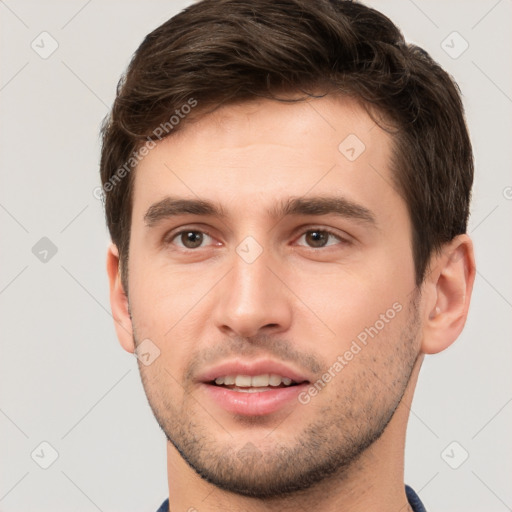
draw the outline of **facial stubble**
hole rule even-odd
[[[252,443],[251,429],[264,426],[268,419],[236,417],[237,425],[245,425],[248,434],[237,440],[240,428],[233,434],[207,410],[207,404],[201,404],[190,390],[182,387],[166,368],[160,368],[156,374],[139,362],[139,369],[149,404],[160,427],[168,440],[192,469],[205,480],[226,491],[245,496],[265,500],[298,494],[327,479],[343,479],[355,466],[363,453],[382,435],[403,398],[418,356],[417,341],[420,330],[418,303],[419,297],[417,293],[406,307],[408,318],[401,331],[392,333],[384,341],[382,333],[366,347],[323,391],[320,396],[332,385],[331,400],[320,405],[313,400],[307,405],[297,404],[296,408],[311,407],[315,417],[300,432],[290,435],[287,425],[293,425],[294,418],[304,419],[306,412],[302,408],[283,418],[260,445]],[[184,392],[180,404],[172,392],[177,389]],[[388,350],[380,350],[374,344],[385,344]],[[137,346],[139,338],[134,326],[134,337]],[[395,335],[395,343],[390,343],[389,337]]]

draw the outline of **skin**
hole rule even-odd
[[[440,353],[456,339],[465,324],[475,272],[472,242],[466,235],[458,236],[433,257],[424,284],[417,290],[411,243],[411,225],[405,202],[391,184],[391,139],[354,100],[329,96],[319,99],[287,104],[264,99],[226,106],[185,125],[181,131],[158,143],[136,168],[128,270],[129,302],[120,280],[118,250],[111,244],[107,257],[112,309],[121,346],[130,353],[147,337],[160,349],[160,356],[147,366],[138,361],[143,385],[158,423],[166,434],[170,504],[173,511],[273,511],[320,510],[324,511],[409,510],[404,490],[404,440],[411,401],[424,354]],[[203,393],[196,376],[214,363],[229,359],[265,357],[288,364],[315,382],[343,355],[366,327],[373,326],[395,303],[402,308],[306,405],[295,401],[275,413],[249,418],[227,413]],[[272,218],[267,211],[289,197],[341,196],[369,210],[376,223],[330,214]],[[222,204],[226,218],[190,214],[166,218],[149,227],[144,217],[150,206],[168,196],[190,199],[203,199]],[[355,134],[365,144],[365,151],[351,163],[337,148],[349,134]],[[263,252],[249,265],[234,249],[248,236],[254,237]],[[182,229],[200,231],[197,248],[175,233]],[[335,235],[317,240],[311,231],[329,229]]]

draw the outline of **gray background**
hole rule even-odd
[[[108,240],[101,204],[92,193],[98,185],[99,126],[113,100],[117,81],[143,36],[191,2],[187,1],[56,1],[0,0],[1,47],[0,90],[1,169],[0,216],[2,248],[0,255],[1,352],[0,361],[0,511],[154,511],[167,495],[165,440],[147,404],[134,357],[123,351],[116,339],[109,307],[105,257]],[[478,272],[468,324],[460,339],[444,353],[426,358],[419,380],[408,431],[405,481],[417,490],[429,511],[504,511],[512,508],[512,426],[511,261],[510,217],[512,206],[512,178],[509,172],[512,142],[511,0],[447,1],[369,1],[401,26],[406,38],[422,46],[455,77],[463,92],[475,152],[477,172],[469,233],[475,241]],[[54,44],[45,31],[59,44],[54,54],[41,58]],[[39,466],[51,463],[53,449],[59,456],[47,470]]]

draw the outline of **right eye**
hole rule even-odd
[[[202,245],[206,238],[213,238],[208,234],[200,230],[187,229],[181,230],[167,237],[166,238],[166,244],[172,244],[176,245],[182,249],[186,249],[191,250],[203,247]]]

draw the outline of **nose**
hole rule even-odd
[[[293,295],[287,287],[286,273],[267,251],[263,250],[261,254],[255,261],[249,262],[234,251],[231,269],[217,287],[217,302],[214,312],[214,320],[217,327],[226,335],[234,335],[248,338],[261,334],[273,334],[285,331],[289,329],[292,317],[292,302]]]

